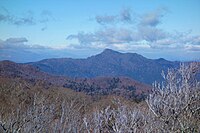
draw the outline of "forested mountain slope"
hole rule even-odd
[[[161,58],[159,59],[148,59],[138,54],[134,53],[122,53],[109,49],[105,49],[103,52],[97,55],[89,57],[85,59],[60,58],[54,59],[47,59],[37,62],[28,63],[32,65],[38,67],[43,71],[52,74],[73,77],[78,77],[89,78],[101,76],[124,76],[129,77],[138,81],[149,84],[152,84],[155,80],[160,81],[162,80],[161,74],[162,70],[167,71],[168,68],[173,68],[177,67],[181,63],[177,62],[172,62]]]

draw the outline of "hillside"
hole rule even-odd
[[[7,61],[4,61],[0,62],[0,80],[2,85],[5,81],[15,81],[17,82],[24,81],[33,86],[39,85],[46,89],[54,87],[54,88],[59,87],[69,88],[78,92],[83,92],[86,94],[91,95],[95,97],[97,95],[103,96],[104,95],[117,95],[122,96],[129,99],[131,98],[134,99],[139,99],[144,98],[145,95],[147,95],[151,87],[147,85],[126,77],[107,77],[85,78],[69,78],[62,76],[57,76],[42,72],[37,68],[33,66],[26,64],[18,64],[13,62]],[[26,86],[26,88],[31,88],[28,86]]]
[[[89,57],[85,59],[60,58],[54,59],[47,59],[37,62],[28,63],[39,68],[43,71],[51,74],[58,75],[66,76],[74,78],[74,77],[91,78],[101,76],[125,76],[147,84],[152,84],[155,80],[160,81],[162,80],[161,74],[162,70],[167,71],[168,68],[174,68],[178,66],[180,62],[174,62],[168,61],[162,58],[158,59],[148,59],[138,54],[134,53],[122,53],[109,49],[105,49],[103,52],[97,55]]]

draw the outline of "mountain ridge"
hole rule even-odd
[[[74,78],[75,77],[88,78],[92,78],[102,76],[124,76],[129,77],[136,80],[144,83],[151,84],[156,80],[157,81],[162,81],[161,72],[163,71],[161,70],[166,71],[170,68],[175,68],[179,66],[179,62],[169,61],[162,58],[156,59],[149,59],[139,54],[135,53],[121,53],[117,51],[115,51],[111,49],[105,49],[104,51],[99,54],[86,58],[82,59],[64,58],[57,58],[41,60],[42,61],[27,63],[29,64],[37,67],[43,71],[51,74],[58,75],[66,76]]]

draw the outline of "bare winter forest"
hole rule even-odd
[[[154,82],[151,92],[145,99],[146,100],[138,103],[126,99],[119,96],[103,96],[97,100],[93,100],[90,96],[80,92],[76,92],[70,89],[56,88],[43,89],[44,85],[40,83],[33,85],[29,84],[25,81],[22,81],[1,79],[0,90],[0,132],[5,133],[36,133],[40,132],[59,133],[137,133],[161,133],[165,132],[167,133],[171,132],[184,133],[194,132],[198,133],[200,129],[200,84],[196,79],[199,69],[198,63],[192,63],[188,65],[182,64],[179,69],[169,69],[167,73],[162,73],[164,80],[162,83]]]

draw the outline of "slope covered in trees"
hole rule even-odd
[[[43,71],[51,74],[72,77],[79,77],[88,78],[102,76],[124,76],[129,77],[135,80],[151,85],[155,80],[159,81],[163,80],[160,74],[162,70],[167,71],[168,68],[174,68],[178,67],[179,63],[180,62],[174,62],[168,61],[164,59],[148,59],[138,54],[134,53],[120,53],[116,51],[114,51],[110,49],[105,49],[103,52],[97,55],[89,57],[86,59],[75,59],[69,58],[51,59],[47,59],[37,62],[28,63],[30,64],[38,67]]]
[[[49,88],[53,86],[54,87],[60,87],[69,88],[78,92],[85,92],[83,93],[93,96],[95,99],[97,96],[110,95],[115,95],[122,96],[128,99],[141,100],[147,95],[150,90],[150,86],[126,77],[107,77],[85,78],[69,78],[62,76],[57,76],[48,74],[44,72],[41,72],[39,69],[27,64],[18,64],[13,62],[7,61],[3,61],[1,62],[0,63],[0,76],[3,80],[3,78],[14,80],[14,79],[19,80],[24,80],[28,83],[32,85],[43,84],[44,88],[48,89]],[[27,88],[31,88],[28,85]]]

